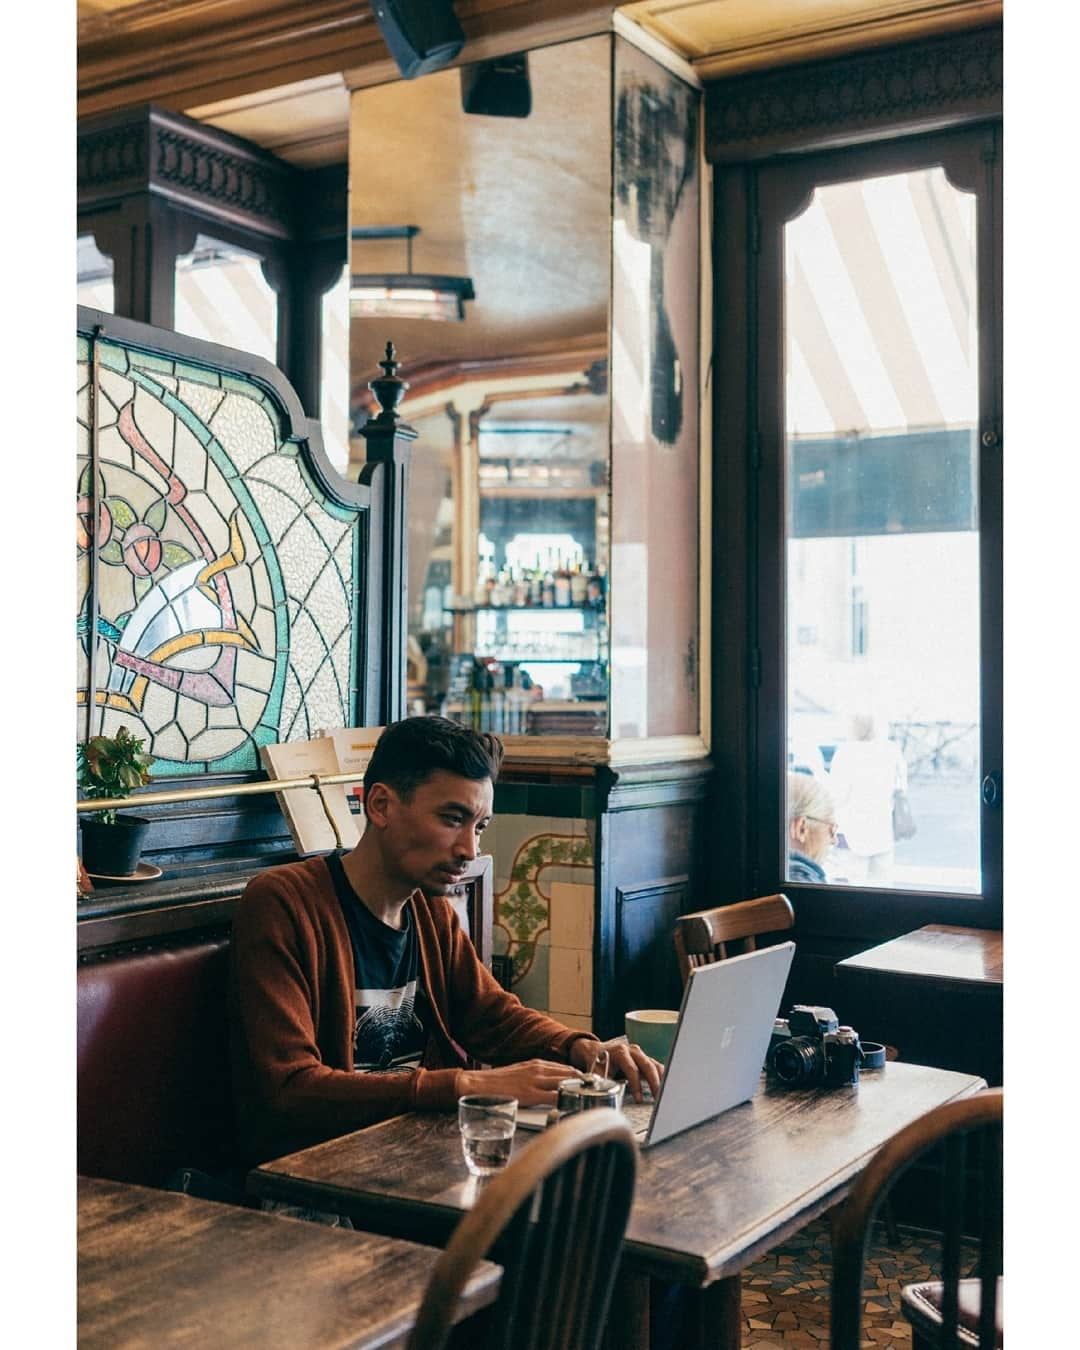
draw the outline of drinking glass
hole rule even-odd
[[[458,1101],[458,1117],[464,1158],[469,1171],[475,1176],[486,1176],[501,1170],[509,1161],[516,1124],[517,1099],[505,1096],[463,1096]]]

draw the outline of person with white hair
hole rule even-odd
[[[811,775],[800,772],[789,772],[787,777],[788,859],[787,880],[825,883],[826,877],[823,862],[837,836],[837,824],[832,798],[827,786]]]
[[[852,739],[838,744],[829,767],[829,779],[837,809],[837,818],[846,842],[849,857],[848,880],[854,884],[886,885],[892,874],[895,858],[895,838],[893,828],[894,794],[907,791],[907,767],[898,744],[879,733],[880,721],[865,711],[853,717]]]

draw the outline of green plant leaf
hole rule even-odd
[[[78,748],[78,785],[88,799],[125,797],[134,789],[147,783],[150,778],[149,770],[154,758],[144,750],[144,739],[133,736],[125,727],[120,727],[115,737],[95,736]]]

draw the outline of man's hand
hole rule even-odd
[[[590,1071],[601,1051],[606,1051],[609,1058],[609,1072],[612,1077],[622,1077],[626,1079],[633,1100],[639,1102],[643,1099],[642,1088],[647,1085],[655,1099],[658,1093],[663,1066],[644,1052],[639,1046],[630,1044],[624,1035],[604,1042],[581,1039],[573,1042],[570,1052],[572,1063],[584,1072]]]
[[[556,1106],[558,1083],[572,1076],[568,1064],[534,1059],[497,1068],[463,1072],[459,1079],[460,1095],[487,1094],[514,1096],[524,1106]]]

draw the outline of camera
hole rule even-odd
[[[786,1018],[776,1019],[767,1059],[767,1069],[785,1086],[813,1086],[836,1087],[857,1083],[864,1054],[857,1034],[850,1026],[841,1026],[834,1011],[828,1007],[812,1005],[795,1005]]]

